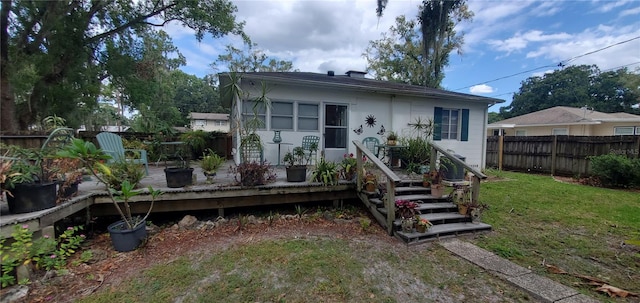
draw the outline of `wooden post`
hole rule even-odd
[[[479,201],[480,185],[480,179],[478,176],[474,175],[472,181],[472,201],[473,203],[477,203]]]
[[[363,165],[363,154],[361,149],[356,146],[356,158],[357,162],[356,169],[357,169],[356,174],[356,191],[359,192],[363,187],[363,177],[364,179],[363,172],[364,174]]]
[[[504,136],[502,135],[499,136],[498,147],[498,169],[501,171],[503,167],[503,158],[504,140]]]
[[[551,166],[551,175],[555,175],[556,159],[557,150],[556,152],[557,146],[557,134],[553,139],[552,149]]]
[[[387,178],[387,198],[385,202],[385,206],[387,210],[387,229],[389,235],[393,235],[393,227],[394,229],[393,223],[395,219],[395,183],[391,178]]]

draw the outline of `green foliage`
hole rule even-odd
[[[1,101],[16,104],[16,112],[7,113],[3,112],[2,129],[14,129],[20,121],[20,128],[24,129],[48,115],[55,114],[66,119],[69,126],[78,126],[96,108],[102,81],[106,78],[123,93],[118,97],[122,103],[135,105],[140,110],[150,107],[163,114],[159,109],[166,108],[168,113],[178,109],[169,102],[173,92],[163,96],[168,89],[161,79],[164,73],[184,63],[184,57],[178,53],[166,34],[153,28],[173,20],[179,22],[195,31],[196,38],[201,41],[207,32],[215,39],[232,32],[246,38],[242,31],[243,24],[235,21],[236,6],[228,0],[196,1],[168,0],[160,4],[153,1],[138,2],[107,0],[87,3],[80,5],[70,5],[66,2],[28,1],[11,1],[2,6],[3,11],[1,24],[11,24],[11,30],[3,29],[10,35],[1,42],[0,49],[8,50],[8,56],[2,62],[3,77],[8,77],[9,89],[14,92]],[[3,104],[2,108],[13,108]],[[178,111],[177,119],[182,120]]]
[[[604,187],[625,187],[640,186],[640,159],[636,158],[634,160],[623,155],[609,154],[596,156],[589,157],[592,174],[598,178]]]
[[[391,27],[389,33],[384,33],[382,39],[370,42],[363,56],[367,59],[368,65],[367,69],[375,72],[377,79],[394,81],[435,88],[439,88],[441,82],[444,77],[443,69],[448,64],[450,52],[457,49],[459,53],[463,43],[463,35],[457,33],[454,29],[459,22],[472,19],[473,14],[468,8],[463,0],[445,1],[430,1],[423,1],[417,21],[413,20],[407,21],[404,15],[396,17],[396,25]],[[378,3],[378,11],[380,15],[385,6]]]
[[[311,180],[314,182],[321,182],[324,186],[331,185],[336,185],[338,182],[338,177],[339,173],[338,166],[335,162],[331,161],[326,161],[324,157],[321,157],[312,173]]]
[[[180,135],[180,141],[184,141],[185,145],[189,147],[192,154],[201,155],[203,151],[206,146],[207,141],[210,137],[211,133],[200,130],[190,130]]]
[[[283,160],[286,164],[287,162],[289,167],[290,166],[300,165],[298,166],[307,165],[310,161],[310,155],[309,153],[308,157],[303,148],[298,146],[299,147],[294,147],[293,151],[288,152],[284,155]]]
[[[213,150],[209,149],[207,149],[207,150],[203,155],[200,165],[201,167],[204,171],[209,173],[216,172],[219,167],[226,161],[226,159],[216,154]]]
[[[109,187],[119,191],[122,187],[122,183],[126,181],[133,185],[134,187],[145,177],[145,173],[143,165],[125,161],[117,161],[107,164],[109,172],[102,172],[102,178],[108,183]]]
[[[343,155],[343,159],[340,165],[340,176],[345,180],[353,180],[357,173],[357,161],[352,152],[351,154],[345,154]]]
[[[639,110],[632,107],[637,101],[640,96],[640,88],[636,85],[640,80],[640,75],[630,72],[625,67],[615,71],[601,72],[596,65],[581,65],[579,66],[570,66],[542,76],[534,76],[523,81],[519,91],[514,94],[513,101],[509,105],[500,108],[500,116],[505,119],[557,106],[568,106],[580,108],[586,106],[595,110],[608,113],[619,112],[626,112],[640,114]]]
[[[415,164],[413,172],[420,173],[420,165],[428,165],[430,162],[431,152],[431,148],[426,139],[422,137],[408,138],[404,137],[400,140],[400,144],[407,147],[402,149],[398,150],[399,156],[403,163],[411,163]]]
[[[236,72],[287,72],[298,71],[297,69],[293,69],[293,64],[291,61],[281,60],[277,60],[273,58],[269,58],[262,49],[258,48],[258,44],[246,41],[244,50],[236,48],[230,44],[226,46],[226,53],[218,56],[217,60],[211,64],[212,68],[216,69],[221,65],[226,66],[229,71]]]
[[[66,266],[66,260],[75,253],[84,241],[85,236],[77,233],[83,229],[81,226],[68,227],[57,239],[52,239],[47,236],[33,240],[33,233],[28,229],[28,225],[15,225],[14,230],[11,236],[14,241],[8,246],[4,246],[5,238],[0,239],[0,256],[2,271],[2,275],[0,279],[3,288],[12,285],[16,283],[15,270],[19,265],[32,266],[46,270],[54,269],[58,270]],[[19,281],[21,285],[29,281]]]

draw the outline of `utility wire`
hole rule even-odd
[[[635,37],[624,41],[621,41],[611,45],[583,54],[567,59],[561,61],[556,65],[548,65],[539,67],[529,70],[510,75],[501,77],[495,79],[474,84],[453,90],[453,91],[457,91],[472,87],[472,86],[489,83],[523,74],[545,68],[558,66],[562,67],[566,64],[578,58],[582,57],[602,51],[609,48],[629,42],[635,40],[640,39],[640,35]]]

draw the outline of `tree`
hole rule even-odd
[[[400,82],[415,85],[426,85],[426,80],[424,72],[425,58],[422,53],[421,45],[422,41],[421,35],[415,21],[411,20],[408,21],[404,15],[396,17],[396,25],[391,27],[388,33],[383,33],[382,39],[374,41],[370,41],[369,45],[363,54],[368,63],[367,71],[373,71],[376,79],[381,80]]]
[[[640,81],[640,75],[628,72],[626,68],[602,73],[596,66],[581,65],[579,66],[570,66],[542,76],[534,76],[523,81],[519,90],[514,96],[511,104],[500,108],[500,114],[505,119],[557,106],[588,107],[601,112],[620,112],[639,113],[632,106],[640,101],[640,88],[636,86],[629,86],[629,84]]]
[[[493,112],[489,112],[488,115],[488,123],[492,123],[503,120],[504,119],[499,113]]]
[[[201,40],[207,32],[214,37],[220,37],[229,33],[239,34],[246,38],[242,32],[242,24],[235,22],[236,7],[227,0],[192,1],[184,0],[121,1],[115,0],[93,1],[48,1],[2,0],[0,11],[0,82],[2,92],[0,102],[0,129],[7,130],[25,129],[43,115],[57,114],[65,117],[75,110],[77,104],[96,107],[101,81],[109,77],[111,72],[107,67],[107,63],[111,58],[103,56],[106,48],[117,48],[121,54],[132,54],[137,40],[156,26],[162,26],[171,21],[177,21],[196,31],[196,39]]]
[[[464,0],[423,0],[418,17],[418,21],[420,24],[422,58],[415,58],[422,63],[423,70],[424,86],[435,88],[440,88],[440,84],[444,77],[443,67],[448,65],[450,52],[454,50],[461,52],[461,47],[464,43],[463,34],[457,34],[454,28],[456,24],[463,21],[472,19],[473,14],[468,8]],[[381,16],[383,11],[386,6],[388,1],[384,0],[379,0],[377,10],[378,16]],[[412,39],[401,41],[402,45],[410,42],[415,45],[413,41],[413,37],[409,37]],[[401,28],[398,18],[396,21],[398,26],[396,30]],[[410,68],[413,66],[409,65],[403,68]],[[384,45],[384,38],[380,41]],[[382,54],[386,53],[383,47]],[[407,82],[411,79],[405,79],[404,82]],[[405,55],[414,55],[407,53]],[[413,61],[407,60],[408,63]],[[404,26],[412,24],[408,23]]]
[[[293,63],[290,61],[273,59],[267,56],[262,49],[259,49],[256,43],[247,42],[249,43],[245,43],[245,49],[243,50],[236,48],[231,45],[226,45],[226,53],[218,56],[217,60],[210,66],[216,70],[218,65],[225,65],[229,71],[236,72],[289,72],[293,71],[297,73],[298,69],[293,69]]]

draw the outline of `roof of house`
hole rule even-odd
[[[487,128],[500,128],[520,126],[566,125],[573,124],[599,124],[603,122],[640,122],[640,116],[628,113],[621,112],[617,113],[605,113],[592,110],[585,108],[578,108],[562,106],[558,106],[507,119],[489,124]]]
[[[189,115],[189,119],[211,120],[229,120],[229,114],[215,113],[203,113],[191,112]]]
[[[421,86],[380,80],[368,79],[361,76],[358,77],[361,73],[350,71],[353,76],[345,75],[332,75],[333,73],[322,74],[318,73],[302,72],[259,72],[237,73],[243,81],[259,81],[303,85],[318,87],[325,87],[338,88],[377,93],[384,93],[398,95],[409,96],[428,97],[437,99],[479,102],[490,104],[503,103],[505,100],[448,91]],[[221,92],[230,81],[230,78],[227,73],[219,73]],[[222,101],[230,103],[230,98],[227,97]]]

